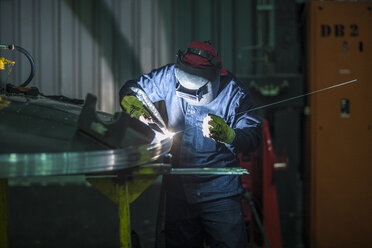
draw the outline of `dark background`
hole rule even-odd
[[[100,109],[112,113],[119,110],[118,99],[118,90],[124,82],[161,65],[174,62],[177,49],[184,49],[191,40],[210,40],[218,50],[224,66],[249,87],[258,107],[307,92],[304,49],[305,45],[304,33],[305,27],[306,1],[285,0],[277,1],[240,0],[178,1],[174,0],[140,1],[95,0],[91,1],[53,0],[16,1],[0,0],[0,44],[15,43],[25,48],[33,55],[37,65],[37,74],[32,84],[47,94],[62,94],[69,97],[82,98],[90,91],[98,96]],[[9,218],[11,247],[118,247],[117,207],[80,177],[54,178],[20,179],[9,181]],[[303,125],[305,98],[270,107],[259,111],[260,116],[268,120],[276,152],[279,157],[285,147],[288,151],[289,169],[275,172],[275,182],[277,187],[283,247],[303,247],[303,141]],[[154,232],[160,185],[159,179],[131,206],[133,227],[140,237],[143,247],[152,247],[155,238]],[[22,81],[28,74],[29,67],[20,55],[8,55],[19,63],[8,80],[16,84]],[[4,84],[7,74],[1,71],[0,82]],[[264,91],[267,87],[278,88],[277,92]]]

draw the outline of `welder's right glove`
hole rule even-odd
[[[226,123],[222,118],[216,115],[210,113],[204,118],[203,123],[203,135],[210,138],[222,143],[231,144],[235,138],[236,134],[234,130],[228,125]]]
[[[132,95],[126,95],[128,96],[124,96],[121,101],[121,105],[126,113],[130,115],[132,117],[136,117],[134,118],[140,119],[141,116],[145,118],[145,120],[151,120],[151,117],[149,113],[141,101],[136,97]]]

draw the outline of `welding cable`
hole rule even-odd
[[[14,46],[14,48],[25,55],[29,61],[31,66],[31,70],[28,79],[20,86],[25,87],[30,83],[34,76],[35,72],[35,64],[33,58],[29,52],[21,47],[17,46]]]
[[[34,60],[30,53],[22,47],[14,45],[0,45],[0,49],[11,50],[16,50],[24,54],[27,58],[30,64],[31,68],[31,70],[29,76],[25,82],[20,85],[21,87],[25,87],[30,83],[34,76],[35,72],[35,65]]]
[[[252,211],[254,218],[259,229],[262,234],[262,238],[263,238],[265,244],[265,248],[269,248],[269,243],[266,234],[264,230],[259,216],[257,210],[253,201],[251,192],[250,192],[246,190],[243,194],[243,196],[247,201]]]

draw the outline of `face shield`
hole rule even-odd
[[[193,105],[200,106],[208,104],[210,102],[217,96],[220,83],[219,80],[219,75],[213,82],[206,79],[186,72],[176,67],[175,70],[175,75],[178,81],[176,88],[176,96],[183,98],[188,102]]]
[[[217,96],[220,85],[220,63],[214,64],[204,68],[197,68],[186,65],[181,61],[184,55],[180,50],[177,57],[177,62],[175,68],[175,76],[178,82],[176,86],[176,95],[184,99],[189,103],[196,106],[200,106],[205,105],[211,102]],[[197,49],[191,49],[193,50],[197,50],[198,54],[193,51],[193,53],[203,57],[200,53],[204,52],[211,57],[212,55],[206,53],[205,51]],[[187,52],[191,52],[189,48]]]

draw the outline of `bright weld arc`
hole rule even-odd
[[[160,141],[165,139],[169,139],[173,138],[174,135],[178,133],[172,132],[166,129],[162,129],[163,133],[155,131],[155,136],[154,140],[156,141]]]

